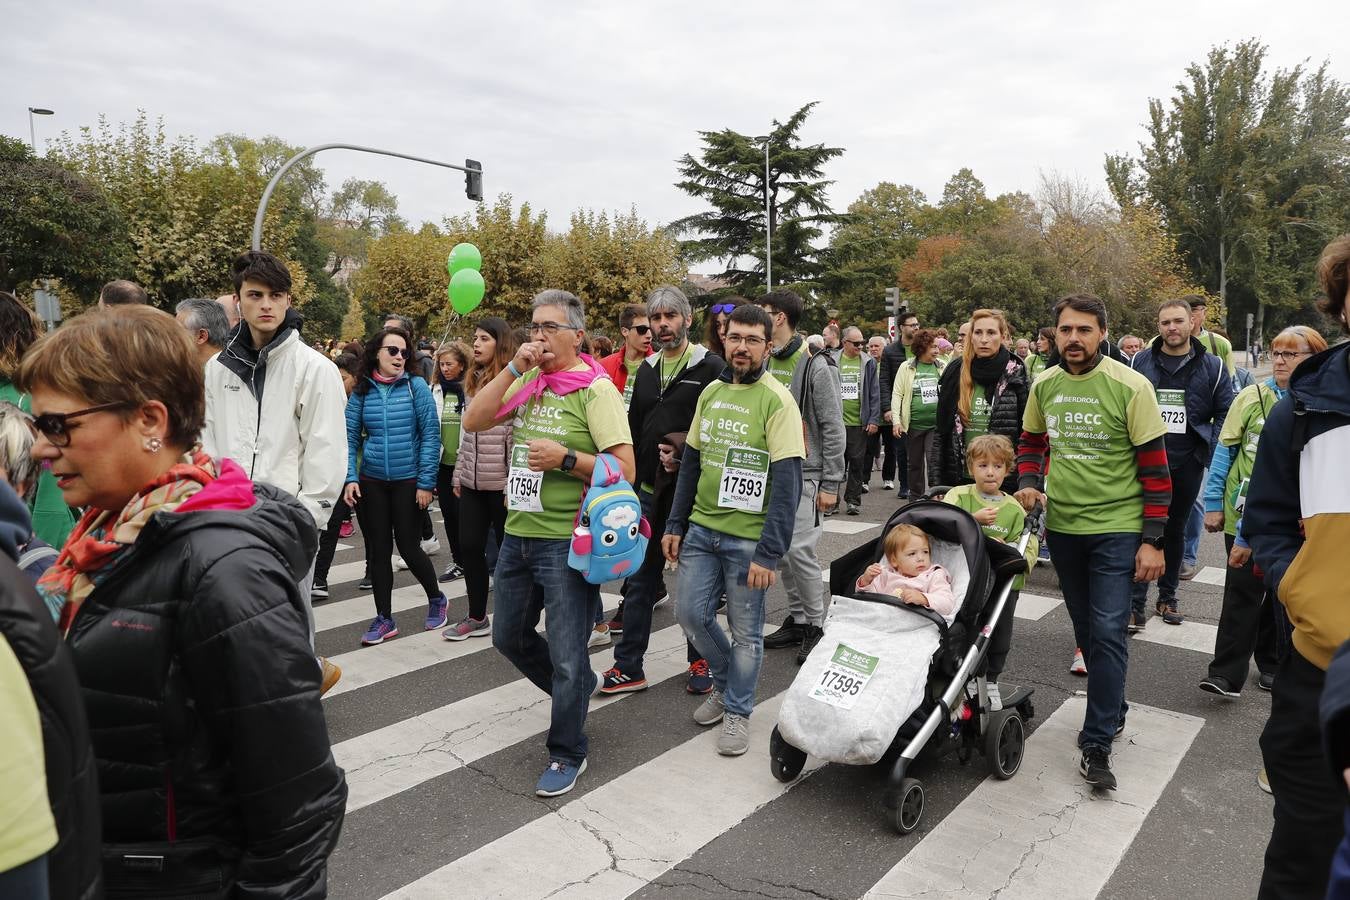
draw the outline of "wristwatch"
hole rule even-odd
[[[1146,544],[1157,550],[1164,550],[1165,536],[1160,535],[1152,538],[1146,537],[1142,538],[1142,543]]]
[[[568,449],[559,467],[562,472],[571,472],[575,466],[577,461],[577,456],[574,450]]]

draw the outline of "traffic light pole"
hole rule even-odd
[[[344,149],[394,157],[466,172],[466,193],[472,200],[482,200],[481,185],[482,165],[473,160],[466,160],[466,166],[397,152],[343,143],[329,143],[308,148],[288,159],[273,176],[264,190],[255,216],[251,244],[253,251],[261,250],[262,229],[266,208],[271,196],[280,181],[291,168],[304,159],[324,150],[333,149]]]

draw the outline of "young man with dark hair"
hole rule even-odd
[[[290,306],[291,275],[282,261],[263,251],[247,251],[233,262],[233,280],[242,318],[222,349],[206,367],[206,421],[201,437],[203,449],[212,456],[233,458],[254,481],[266,481],[294,495],[310,513],[319,532],[325,528],[346,476],[347,442],[345,416],[346,393],[336,366],[300,339],[301,316]],[[300,591],[309,606],[313,568]],[[325,659],[325,689],[337,681]],[[310,607],[311,644],[313,636],[313,619]]]
[[[1166,431],[1151,384],[1141,375],[1105,355],[1106,307],[1092,295],[1069,295],[1055,304],[1056,341],[1060,356],[1059,367],[1045,371],[1032,386],[1026,406],[1017,463],[1021,488],[1015,496],[1028,511],[1041,503],[1047,510],[1047,539],[1079,647],[1086,660],[1088,682],[1085,721],[1077,740],[1082,753],[1080,772],[1091,786],[1114,790],[1117,782],[1109,764],[1112,743],[1123,731],[1128,707],[1124,697],[1128,656],[1126,633],[1133,582],[1155,580],[1164,569],[1163,545],[1171,488],[1164,438]],[[1047,449],[1053,478],[1045,480]]]
[[[1209,353],[1191,333],[1191,310],[1184,298],[1165,301],[1158,310],[1158,339],[1131,356],[1130,367],[1147,378],[1154,387],[1167,432],[1165,442],[1173,491],[1164,536],[1165,570],[1158,582],[1157,614],[1168,624],[1179,625],[1183,620],[1176,597],[1188,518],[1203,483],[1203,477],[1233,398],[1232,382],[1218,357]],[[1129,632],[1137,632],[1147,625],[1148,582],[1135,582]]]
[[[830,586],[823,581],[817,551],[825,511],[835,508],[840,483],[845,477],[844,455],[846,443],[837,366],[829,354],[808,355],[800,336],[794,334],[804,305],[800,295],[781,289],[761,297],[759,303],[772,318],[774,349],[765,363],[769,374],[788,388],[801,413],[806,433],[806,455],[802,464],[802,487],[794,518],[791,543],[779,566],[788,600],[788,613],[782,626],[764,638],[765,649],[791,648],[797,651],[798,664],[803,662],[822,634]]]
[[[147,292],[139,285],[129,280],[119,279],[105,284],[101,290],[98,303],[100,307],[137,304],[142,305],[149,305],[149,298]]]
[[[626,410],[630,407],[637,372],[642,364],[652,353],[652,336],[647,307],[642,304],[629,304],[620,312],[619,324],[623,343],[615,352],[599,360],[600,365],[608,374],[623,398]]]
[[[1266,853],[1259,897],[1320,897],[1325,894],[1330,864],[1344,831],[1346,781],[1328,764],[1319,730],[1318,706],[1333,655],[1350,637],[1350,605],[1346,601],[1347,565],[1346,548],[1350,543],[1350,482],[1345,475],[1346,460],[1350,458],[1350,343],[1344,342],[1303,360],[1290,379],[1287,395],[1274,405],[1262,429],[1243,514],[1242,531],[1251,546],[1254,561],[1286,611],[1293,627],[1292,648],[1286,651],[1273,685],[1271,711],[1259,742],[1274,798],[1274,825]],[[1350,235],[1342,235],[1325,247],[1316,272],[1324,295],[1319,307],[1346,332],[1347,287],[1350,283]],[[1328,744],[1341,744],[1344,734],[1328,734]]]
[[[669,561],[682,563],[677,612],[681,624],[709,665],[715,687],[693,716],[698,725],[723,724],[716,751],[725,756],[742,756],[749,748],[748,719],[752,712],[763,653],[763,627],[766,591],[775,582],[775,569],[790,546],[792,525],[800,494],[803,443],[801,414],[787,389],[764,370],[764,359],[772,347],[772,320],[761,307],[745,303],[731,312],[724,341],[729,358],[727,369],[699,395],[661,548]],[[718,600],[725,592],[731,641],[716,620]]]

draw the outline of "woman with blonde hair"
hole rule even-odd
[[[505,491],[513,433],[512,424],[508,421],[480,432],[462,432],[451,487],[459,506],[461,562],[468,604],[467,615],[442,632],[445,639],[457,641],[472,637],[491,637],[491,626],[486,612],[489,582],[488,545],[489,532],[495,534],[496,546],[500,547],[505,535]],[[471,400],[511,362],[519,345],[514,332],[505,320],[495,316],[482,319],[475,328],[469,365],[463,381],[466,400]]]
[[[967,335],[961,355],[948,364],[940,379],[935,434],[929,453],[928,470],[930,484],[953,486],[971,481],[965,467],[966,449],[973,439],[984,434],[997,434],[1006,437],[1017,447],[1030,384],[1023,363],[1004,345],[1012,332],[1004,312],[993,309],[976,309],[966,325]],[[1010,472],[1004,484],[1004,492],[1016,493],[1016,472]]]
[[[104,879],[108,896],[188,896],[209,884],[217,894],[320,898],[326,891],[326,864],[342,825],[347,794],[344,776],[332,758],[300,581],[307,576],[317,543],[313,517],[294,497],[269,485],[253,483],[236,463],[203,454],[198,440],[205,418],[204,375],[187,332],[171,315],[147,306],[131,305],[86,312],[38,341],[20,364],[17,385],[32,395],[35,459],[49,466],[68,505],[86,508],[55,563],[37,583],[75,660],[89,719],[102,799]]]
[[[466,403],[463,378],[469,366],[469,351],[463,344],[457,341],[447,341],[435,353],[436,377],[431,390],[441,424],[441,457],[439,462],[437,480],[437,498],[452,560],[438,580],[444,584],[462,577],[459,510],[458,500],[453,489],[453,479],[462,433],[460,425],[462,413]]]

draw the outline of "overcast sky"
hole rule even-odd
[[[668,3],[380,2],[81,2],[0,0],[6,62],[0,85],[0,132],[28,139],[27,106],[52,107],[57,115],[37,119],[38,141],[97,122],[98,115],[129,122],[140,108],[163,119],[168,130],[205,140],[219,133],[274,134],[301,146],[341,140],[458,162],[469,156],[483,161],[487,197],[506,191],[546,212],[555,229],[577,208],[636,210],[654,225],[697,211],[697,204],[674,187],[676,157],[699,148],[697,131],[729,127],[753,136],[812,100],[820,101],[802,136],[847,150],[828,170],[836,209],[881,180],[914,184],[936,201],[950,173],[969,165],[993,194],[1035,188],[1041,169],[1076,175],[1100,186],[1104,153],[1136,149],[1149,97],[1170,96],[1187,63],[1201,59],[1211,45],[1257,36],[1268,44],[1271,67],[1330,60],[1333,76],[1350,82],[1345,9],[1343,3],[1195,2],[1085,4],[1080,2],[802,3],[776,2]],[[382,180],[399,196],[402,212],[414,223],[468,210],[460,173],[384,158],[333,150],[318,157],[332,188],[349,176]]]

